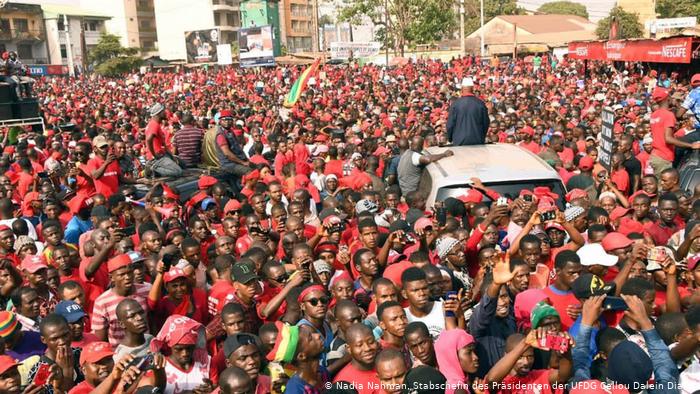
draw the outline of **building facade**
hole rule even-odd
[[[302,52],[308,52],[314,50],[314,38],[318,35],[314,35],[313,28],[314,14],[315,10],[312,1],[308,0],[283,0],[281,4],[284,11],[282,12],[284,20],[285,33],[287,50],[289,53]]]
[[[106,21],[110,19],[108,15],[78,7],[59,5],[42,5],[47,37],[48,58],[50,64],[58,64],[69,65],[69,56],[71,56],[73,64],[79,71],[89,65],[89,51],[97,45],[101,35],[106,32]]]
[[[100,10],[112,17],[106,23],[106,28],[108,32],[119,36],[123,47],[136,48],[140,49],[143,56],[148,55],[157,50],[157,42],[155,12],[153,0],[100,0]]]
[[[49,64],[49,58],[47,50],[46,35],[46,30],[44,22],[42,9],[39,5],[27,4],[8,3],[2,8],[0,8],[0,53],[7,51],[15,51],[21,60],[26,64]]]
[[[184,60],[186,56],[185,31],[202,30],[216,28],[220,30],[219,43],[228,43],[237,44],[238,38],[238,31],[241,25],[239,2],[235,0],[153,0],[155,14],[158,49],[161,58],[165,60]]]

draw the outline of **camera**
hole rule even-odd
[[[542,222],[550,221],[555,219],[556,217],[556,211],[552,210],[540,214],[540,218]]]
[[[171,267],[173,262],[176,258],[177,257],[173,254],[164,254],[162,260],[164,265],[165,271],[169,271]]]

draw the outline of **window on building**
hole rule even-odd
[[[148,0],[138,0],[138,3],[137,8],[142,9],[150,9],[151,7]]]
[[[65,31],[65,26],[63,18],[60,14],[57,19],[57,27],[59,31]]]
[[[87,31],[97,31],[98,29],[97,27],[98,25],[96,21],[86,21],[84,24],[84,30]]]
[[[215,26],[221,26],[220,19],[221,21],[221,15],[217,12],[215,12],[214,15],[214,21]]]
[[[150,20],[140,20],[140,28],[143,29],[150,29],[151,27]]]
[[[19,18],[17,19],[13,19],[13,23],[15,31],[20,32],[28,32],[29,30],[28,19]]]
[[[9,19],[0,18],[0,34],[8,34],[11,32],[10,21]]]
[[[65,44],[61,44],[63,45],[60,45],[61,58],[67,58],[67,49]]]
[[[32,45],[30,44],[18,44],[17,47],[17,54],[20,59],[33,59]]]
[[[154,41],[142,41],[142,48],[145,50],[150,50],[155,48],[155,44]]]

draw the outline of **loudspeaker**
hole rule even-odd
[[[35,99],[27,99],[14,103],[14,107],[13,112],[15,118],[22,119],[38,117],[39,115],[39,110],[38,101]]]
[[[7,102],[0,102],[0,120],[6,120],[13,119],[13,104],[15,103]]]
[[[2,82],[0,84],[0,103],[7,103],[11,101],[12,101],[13,95],[12,91],[9,84]]]

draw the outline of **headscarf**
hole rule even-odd
[[[458,354],[459,350],[475,342],[474,338],[464,330],[460,329],[450,329],[442,332],[435,343],[435,350],[440,371],[443,373],[447,380],[447,384],[445,394],[453,394],[458,385],[467,383],[467,379],[459,361]]]
[[[150,346],[151,352],[156,352],[160,351],[167,354],[172,347],[176,345],[197,345],[197,347],[202,347],[206,346],[203,342],[204,336],[200,336],[200,331],[204,328],[202,324],[188,317],[174,314],[168,317],[158,334],[151,342]]]

